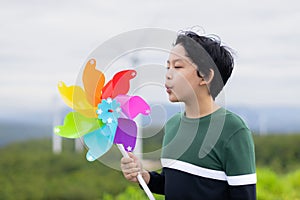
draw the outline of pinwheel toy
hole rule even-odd
[[[128,156],[127,152],[133,151],[135,147],[137,132],[137,126],[134,119],[138,114],[148,115],[150,112],[150,107],[140,96],[131,96],[127,95],[130,87],[130,80],[136,76],[136,70],[127,70],[121,71],[115,74],[112,79],[105,84],[105,77],[103,73],[96,69],[96,59],[90,59],[86,64],[83,73],[82,79],[84,88],[76,85],[72,86],[68,86],[63,82],[59,82],[58,86],[59,92],[63,100],[73,111],[67,114],[64,120],[64,124],[54,128],[54,133],[60,136],[68,138],[78,138],[83,137],[84,144],[89,148],[85,158],[89,161],[93,161],[97,159],[107,152],[111,148],[113,144],[117,144],[123,156]],[[138,178],[141,185],[150,199],[155,199],[139,173]]]

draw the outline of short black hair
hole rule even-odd
[[[186,56],[190,58],[195,65],[196,63],[198,70],[198,75],[203,74],[204,77],[210,75],[210,69],[214,70],[214,77],[210,85],[209,89],[211,96],[215,99],[227,82],[232,73],[233,68],[234,64],[234,60],[230,49],[227,47],[221,44],[220,40],[216,39],[215,37],[201,36],[191,31],[183,31],[178,34],[176,41],[174,45],[179,44],[183,46],[187,54]]]

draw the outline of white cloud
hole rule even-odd
[[[13,0],[0,3],[0,88],[1,98],[0,103],[1,109],[12,103],[11,99],[18,99],[18,95],[22,97],[23,102],[35,102],[36,106],[44,107],[40,102],[53,98],[56,82],[60,79],[70,83],[74,82],[79,71],[87,56],[101,43],[125,31],[146,27],[160,27],[176,31],[180,29],[196,25],[202,25],[207,33],[214,33],[219,35],[225,43],[234,48],[238,53],[236,70],[226,92],[228,101],[234,103],[245,103],[262,104],[267,102],[274,103],[299,105],[295,99],[300,88],[296,82],[300,77],[299,69],[300,57],[298,50],[300,43],[300,29],[297,23],[300,19],[299,2],[295,0],[281,1],[264,1],[252,0],[247,3],[238,0],[197,2],[198,1],[140,1],[136,0],[126,1],[74,1],[68,0],[56,1],[50,0],[42,1],[32,0],[28,1]],[[245,89],[250,92],[245,93]]]

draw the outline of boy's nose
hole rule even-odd
[[[172,76],[170,71],[169,70],[166,74],[166,79],[168,80],[172,79]]]
[[[171,75],[167,74],[166,77],[167,80],[170,80],[171,79]]]

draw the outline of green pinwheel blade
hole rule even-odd
[[[101,120],[100,120],[96,118],[88,118],[84,116],[77,112],[70,112],[65,116],[64,123],[63,125],[57,126],[54,129],[54,133],[60,136],[67,138],[78,138],[84,135],[102,127],[104,125]]]

